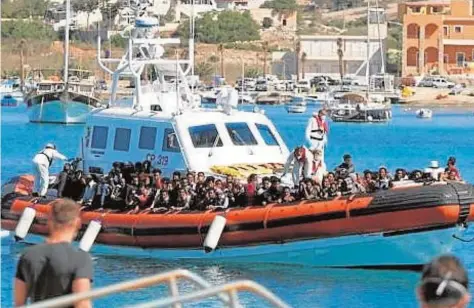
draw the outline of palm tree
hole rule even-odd
[[[268,47],[268,43],[269,42],[265,41],[262,43],[263,55],[263,72],[264,76],[266,75],[267,71],[267,57]]]
[[[302,69],[301,67],[302,73],[302,78],[304,81],[305,77],[305,63],[307,56],[307,55],[304,51],[301,56],[301,63]]]
[[[224,79],[224,57],[223,59],[224,47],[222,43],[218,45],[218,49],[220,56],[220,74]]]
[[[341,81],[342,81],[344,74],[343,56],[343,43],[342,38],[338,38],[337,41],[337,48],[338,46],[337,52],[339,60],[339,69]]]
[[[21,87],[23,87],[24,83],[24,77],[25,79],[24,72],[24,53],[26,45],[26,41],[25,39],[21,39],[18,45],[18,47],[20,54],[20,73],[21,83]]]
[[[199,76],[200,76],[200,78],[206,81],[210,80],[213,72],[213,68],[212,65],[206,62],[200,62],[196,64],[195,69],[195,74]]]
[[[295,50],[296,68],[296,73],[297,81],[299,81],[299,64],[301,48],[301,45],[300,41],[297,41],[296,43]]]

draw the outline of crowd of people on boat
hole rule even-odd
[[[69,163],[65,164],[62,172],[58,175],[57,184],[58,197],[67,197],[77,201],[85,207],[92,209],[110,208],[135,213],[147,210],[155,212],[173,210],[204,210],[221,209],[254,205],[264,205],[272,203],[289,203],[301,200],[328,200],[340,196],[348,196],[363,193],[372,193],[379,190],[385,190],[404,183],[422,183],[438,181],[461,181],[454,157],[450,157],[446,168],[440,168],[433,162],[429,168],[409,172],[404,169],[397,169],[393,176],[385,166],[374,171],[366,170],[361,174],[357,172],[350,154],[343,155],[343,162],[332,171],[321,170],[320,153],[317,149],[313,153],[304,147],[297,147],[290,157],[296,170],[293,174],[293,182],[297,185],[286,185],[281,182],[288,170],[288,163],[281,177],[250,175],[245,183],[231,175],[221,176],[206,176],[204,172],[191,172],[183,173],[175,171],[171,178],[163,177],[160,169],[152,168],[150,161],[131,163],[115,162],[108,175],[84,175],[81,170],[74,170]],[[311,161],[307,163],[309,156]]]

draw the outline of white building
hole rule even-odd
[[[299,37],[301,49],[300,56],[305,55],[305,61],[300,61],[299,74],[305,72],[305,78],[309,78],[314,75],[327,74],[338,77],[340,73],[339,68],[338,45],[338,39],[342,40],[343,61],[344,73],[353,75],[365,76],[366,72],[367,54],[367,35],[358,36],[340,35],[303,35]],[[387,32],[387,24],[385,18],[385,14],[383,9],[371,9],[369,18],[370,22],[368,30],[368,34],[370,41],[369,45],[370,71],[370,75],[375,74],[380,72],[384,69],[386,61],[385,56]],[[290,60],[295,58],[295,54],[292,53],[279,58],[285,59],[286,68],[287,72],[296,72],[295,68],[289,66]],[[282,60],[278,60],[273,63],[274,69],[274,73],[281,75],[283,74]],[[377,25],[377,11],[379,12],[378,16],[379,22]]]

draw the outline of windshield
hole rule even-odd
[[[197,148],[206,148],[221,147],[223,146],[222,142],[215,125],[213,124],[207,124],[209,125],[204,125],[189,127],[189,131],[193,145]]]
[[[266,145],[272,146],[276,146],[278,145],[278,141],[276,139],[273,133],[267,125],[261,124],[256,124],[256,126]]]
[[[229,123],[225,124],[228,132],[234,145],[257,145],[257,142],[251,131],[247,124],[248,123]]]

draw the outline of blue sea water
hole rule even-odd
[[[252,279],[268,288],[294,307],[416,307],[415,287],[419,277],[417,273],[392,271],[347,270],[333,270],[294,266],[241,264],[220,264],[165,262],[153,259],[142,259],[96,256],[94,260],[95,266],[94,286],[98,287],[178,268],[186,268],[202,276],[215,285],[239,279]],[[345,153],[351,153],[358,170],[375,169],[382,165],[387,166],[391,171],[401,166],[410,169],[424,167],[432,160],[438,160],[442,165],[449,156],[456,156],[461,173],[465,180],[474,183],[474,109],[434,109],[434,119],[421,120],[415,117],[413,110],[405,111],[399,107],[394,107],[393,120],[386,124],[356,124],[330,123],[329,143],[326,153],[326,160],[329,167],[334,167]],[[3,108],[1,120],[1,178],[2,182],[17,174],[31,172],[31,157],[47,142],[54,141],[62,152],[72,158],[77,152],[83,126],[44,125],[30,124],[24,109]],[[265,112],[274,122],[289,146],[293,147],[303,142],[304,129],[308,118],[313,110],[301,115],[288,115],[283,107],[264,107]],[[2,239],[1,250],[1,307],[12,306],[12,285],[17,259],[24,247]],[[122,306],[159,298],[167,294],[164,286],[115,295],[95,302],[96,307]],[[460,243],[453,249],[468,268],[470,277],[474,277],[474,243]],[[265,307],[264,303],[245,294],[241,301],[249,307]],[[215,302],[208,301],[195,307],[213,307]],[[466,237],[474,237],[472,226]],[[183,291],[192,287],[188,284],[182,286]]]

